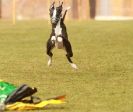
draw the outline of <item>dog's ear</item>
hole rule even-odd
[[[63,0],[61,3],[59,0],[59,6],[63,7],[62,6],[63,4]]]
[[[55,8],[54,7],[55,2],[54,0],[50,7],[50,10]]]
[[[63,2],[60,2],[59,0],[59,6],[56,8],[61,11],[62,11],[63,7]]]

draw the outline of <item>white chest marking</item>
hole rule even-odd
[[[53,14],[53,18],[56,18],[56,13],[57,13],[56,9],[54,9]]]
[[[62,29],[60,25],[60,21],[59,21],[54,29],[55,31],[55,36],[52,36],[51,39],[52,43],[55,43],[56,48],[62,49],[63,47],[63,41],[62,37],[59,36],[62,34]]]
[[[57,36],[61,35],[62,29],[60,25],[60,20],[57,24],[56,28],[55,29],[55,35]]]

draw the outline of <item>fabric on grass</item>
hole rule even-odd
[[[62,97],[58,97],[54,99],[50,99],[48,100],[42,101],[39,103],[35,104],[29,103],[17,102],[12,104],[6,105],[6,110],[12,110],[10,111],[17,110],[31,110],[42,109],[48,105],[53,104],[51,105],[56,105],[65,103],[64,100],[65,96],[60,96]]]
[[[12,93],[12,92],[16,90],[16,86],[7,82],[5,82],[1,80],[0,81],[0,101],[1,103],[4,102],[8,95]]]

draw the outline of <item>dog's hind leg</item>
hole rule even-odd
[[[51,66],[52,63],[52,59],[53,53],[51,52],[54,47],[54,45],[51,40],[48,40],[47,45],[47,55],[49,56],[48,65],[49,66]]]
[[[69,41],[70,40],[64,39],[64,44],[66,52],[67,52],[66,56],[68,60],[72,67],[72,68],[77,69],[78,69],[76,63],[75,65],[71,59],[72,56],[73,58],[73,54],[71,45]]]

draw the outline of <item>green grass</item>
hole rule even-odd
[[[39,110],[39,112],[102,112],[133,112],[133,27],[133,21],[98,22],[92,21],[84,22],[86,21],[72,21],[66,22],[68,30],[70,42],[72,43],[74,55],[73,61],[78,65],[79,69],[74,71],[68,63],[63,50],[54,50],[53,65],[49,69],[47,66],[46,44],[46,42],[49,37],[50,29],[50,25],[45,21],[31,21],[19,22],[15,25],[13,25],[9,22],[4,21],[0,21],[0,78],[4,80],[15,84],[19,86],[24,83],[28,84],[28,85],[37,87],[38,91],[37,95],[43,99],[64,94],[67,95],[66,99],[67,103],[62,105],[54,106],[53,105],[49,106],[49,109],[43,110]],[[34,111],[28,111],[31,112],[36,112]]]

